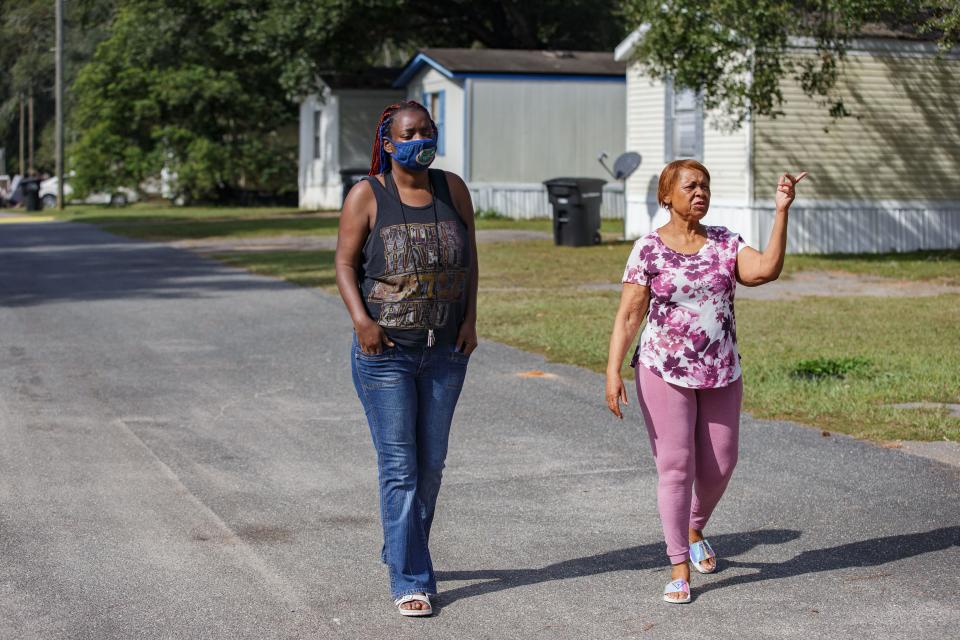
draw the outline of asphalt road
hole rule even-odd
[[[87,226],[53,223],[0,225],[0,639],[291,638],[623,639],[628,638],[956,638],[960,624],[960,482],[957,468],[791,424],[744,419],[740,466],[707,532],[722,559],[719,574],[694,577],[694,603],[669,606],[658,599],[668,575],[655,504],[655,472],[635,401],[624,424],[610,418],[601,402],[602,377],[494,343],[484,343],[474,357],[456,419],[432,547],[442,591],[433,620],[401,619],[392,608],[378,554],[380,537],[373,450],[348,368],[349,323],[338,298],[218,265],[181,249],[120,239]],[[517,377],[534,368],[554,375],[542,378]]]

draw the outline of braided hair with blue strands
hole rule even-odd
[[[411,100],[397,103],[388,106],[382,113],[376,128],[376,135],[373,145],[370,169],[368,175],[373,176],[381,174],[391,167],[389,154],[383,147],[383,138],[391,138],[390,130],[395,115],[400,112],[410,110],[419,110],[426,114],[431,124],[434,138],[436,138],[438,129],[427,108],[417,101]]]

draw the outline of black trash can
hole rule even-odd
[[[364,168],[357,168],[353,169],[345,169],[340,171],[340,173],[342,184],[342,196],[341,203],[345,200],[350,189],[368,175],[368,169]]]
[[[40,211],[42,207],[39,195],[40,189],[40,179],[36,178],[25,178],[21,181],[20,185],[25,211]]]
[[[587,178],[554,178],[543,183],[548,191],[548,196],[553,209],[554,243],[559,246],[588,246],[600,243],[600,211],[602,203],[602,190],[607,181],[601,179]]]

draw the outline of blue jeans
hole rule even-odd
[[[428,542],[448,446],[448,437],[453,415],[464,381],[469,357],[449,347],[413,348],[398,345],[375,355],[363,354],[354,334],[351,357],[353,380],[367,418],[377,455],[381,517],[384,533],[384,542],[381,557],[389,569],[391,595],[396,598],[413,593],[436,594],[436,581],[428,547]]]

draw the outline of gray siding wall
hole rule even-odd
[[[537,183],[550,178],[569,176],[611,179],[597,162],[598,153],[605,150],[612,159],[624,152],[626,136],[626,82],[599,81],[501,80],[474,79],[470,93],[472,121],[470,134],[471,182],[498,183]]]
[[[376,125],[384,108],[390,104],[403,99],[403,91],[384,91],[374,92],[366,90],[342,90],[337,92],[340,105],[339,116],[340,120],[339,157],[340,169],[356,169],[369,167]]]

